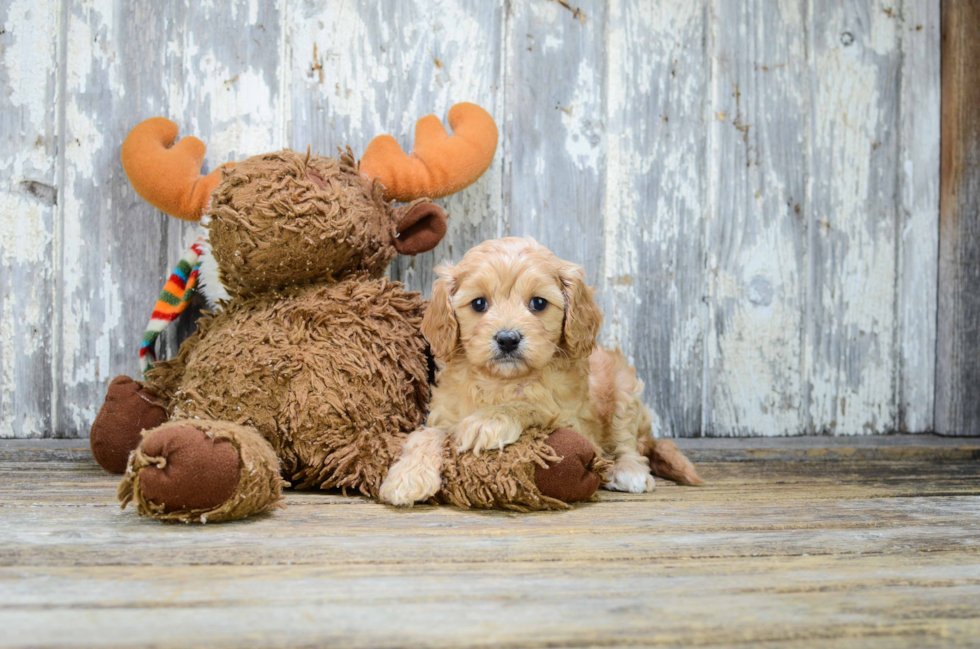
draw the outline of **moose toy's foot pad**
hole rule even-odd
[[[209,510],[217,507],[230,498],[237,488],[240,478],[239,456],[236,449],[228,439],[218,439],[190,426],[171,426],[158,431],[143,442],[141,452],[152,462],[142,469],[140,478],[143,495],[146,499],[158,505],[167,513],[183,510]]]
[[[138,447],[142,438],[142,431],[154,428],[167,421],[168,415],[160,400],[138,382],[127,376],[117,376],[109,385],[105,401],[92,426],[90,433],[90,445],[94,459],[106,470],[113,473],[121,474],[125,471],[130,453]]]
[[[568,503],[580,502],[590,500],[599,488],[601,480],[595,449],[592,443],[571,428],[564,428],[553,431],[544,441],[562,459],[555,461],[547,461],[547,466],[537,466],[535,472],[535,483],[543,495]]]
[[[229,423],[200,420],[180,420],[165,424],[144,434],[142,443],[130,458],[126,473],[118,491],[124,508],[130,501],[135,501],[139,515],[169,521],[196,522],[215,522],[243,518],[275,506],[281,498],[282,487],[288,485],[280,478],[278,460],[272,447],[252,428]]]

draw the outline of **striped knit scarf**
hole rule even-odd
[[[141,373],[145,376],[157,359],[154,347],[157,338],[188,306],[196,291],[204,245],[203,238],[199,238],[184,255],[172,272],[160,295],[140,345],[139,356]]]

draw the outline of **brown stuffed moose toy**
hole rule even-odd
[[[374,138],[358,165],[348,147],[337,159],[286,150],[255,156],[200,176],[205,144],[190,136],[177,141],[177,125],[161,117],[140,123],[125,140],[121,154],[124,168],[137,194],[166,213],[203,224],[201,288],[218,303],[214,313],[207,313],[173,359],[155,363],[140,382],[123,376],[113,380],[90,435],[93,456],[106,470],[125,474],[118,493],[123,506],[134,500],[139,514],[167,521],[200,522],[239,519],[278,506],[283,487],[355,490],[375,499],[389,468],[399,459],[407,435],[424,423],[429,395],[427,345],[419,329],[426,301],[382,275],[396,253],[412,255],[433,249],[446,233],[446,216],[431,199],[453,194],[474,182],[491,164],[498,138],[493,118],[475,104],[455,104],[448,115],[452,136],[432,114],[418,121],[414,152],[406,155],[390,135]],[[568,502],[591,499],[599,484],[602,467],[589,442],[572,430],[534,430],[506,449],[475,455],[445,447],[443,488],[435,500],[463,507],[507,508],[521,511],[565,508]]]

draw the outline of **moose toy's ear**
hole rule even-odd
[[[421,199],[404,206],[399,206],[393,210],[393,217],[395,221],[398,235],[394,243],[396,249],[400,254],[414,255],[432,250],[442,239],[445,235],[447,230],[447,223],[445,214],[439,205],[427,200]]]
[[[489,167],[494,156],[498,138],[498,130],[492,117],[483,108],[471,103],[458,103],[450,109],[447,119],[454,135],[448,135],[440,120],[433,115],[424,116],[416,124],[414,149],[407,155],[390,135],[379,135],[370,142],[360,162],[360,173],[372,181],[377,180],[384,186],[384,195],[389,201],[408,202],[422,197],[439,198],[458,192],[476,181]]]

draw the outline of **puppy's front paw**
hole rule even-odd
[[[459,452],[471,451],[478,456],[482,450],[502,449],[507,445],[516,442],[523,432],[523,430],[519,423],[510,417],[502,415],[495,415],[488,418],[473,416],[465,418],[459,425],[455,433]]]
[[[412,458],[403,457],[391,467],[379,490],[379,499],[384,503],[401,507],[410,507],[418,502],[427,500],[436,494],[441,487],[441,478],[438,468],[423,462],[416,461]]]
[[[650,472],[649,468],[633,458],[624,457],[617,460],[609,471],[610,479],[604,486],[608,490],[637,493],[652,492],[655,487],[654,479]]]

